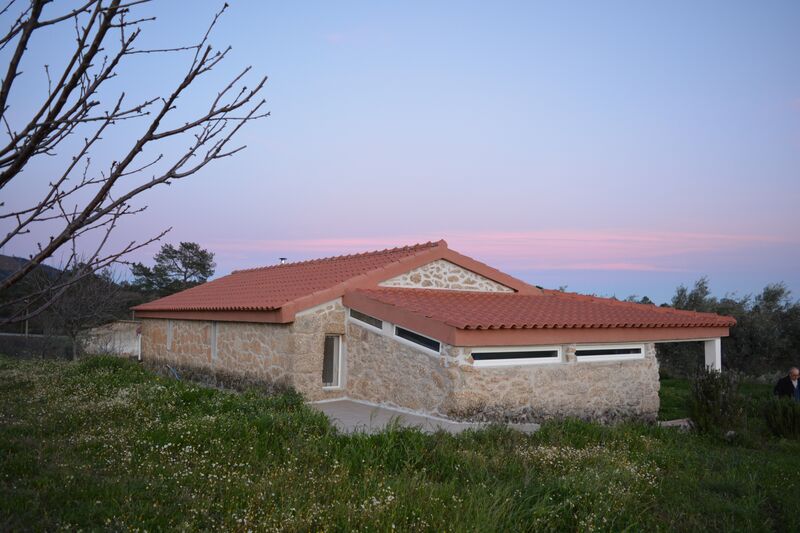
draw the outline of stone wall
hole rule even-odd
[[[439,409],[446,403],[451,387],[452,375],[441,365],[438,357],[353,323],[348,322],[346,339],[348,359],[348,395],[352,398],[393,405],[413,410],[440,414]]]
[[[444,260],[436,260],[394,278],[381,282],[379,286],[392,287],[417,288],[425,288],[469,291],[490,292],[513,292],[513,290],[487,278]]]
[[[341,304],[341,300],[335,300],[297,314],[290,328],[294,341],[294,345],[291,355],[293,363],[292,370],[292,385],[309,400],[318,400],[345,396],[345,391],[347,376],[347,370],[343,374],[343,381],[339,390],[322,390],[322,373],[324,353],[325,334],[334,334],[343,335],[345,331],[345,309]],[[347,350],[343,348],[342,359],[341,363],[347,368]],[[346,345],[344,338],[342,343]]]
[[[574,417],[607,421],[629,418],[655,420],[659,406],[659,377],[654,345],[646,343],[644,359],[603,362],[576,362],[574,345],[563,346],[565,363],[495,367],[473,367],[469,349],[443,345],[442,355],[438,357],[356,324],[349,323],[346,337],[349,360],[349,374],[348,395],[353,398],[398,406],[431,414],[471,420],[514,421],[539,421],[551,418]]]
[[[281,386],[294,385],[291,378],[292,366],[292,342],[291,327],[286,325],[224,322],[217,322],[217,344],[216,357],[212,358],[212,364],[215,369],[223,369],[228,372],[242,374],[253,380],[271,383]]]
[[[612,420],[631,417],[654,420],[658,410],[659,377],[654,344],[645,344],[645,358],[607,362],[576,362],[574,345],[562,346],[565,361],[561,363],[502,367],[473,367],[470,349],[442,345],[442,355],[437,355],[345,319],[345,309],[338,299],[299,314],[291,325],[216,322],[217,350],[211,347],[213,322],[172,320],[172,347],[167,350],[168,320],[142,319],[142,356],[146,361],[242,376],[252,380],[293,387],[311,401],[345,396],[439,415],[472,420],[498,420],[533,421],[570,416],[603,420]],[[342,360],[345,369],[340,389],[322,389],[322,366],[325,334],[344,334]]]
[[[473,419],[541,420],[551,418],[574,417],[607,421],[628,418],[655,420],[659,409],[659,376],[654,344],[645,344],[645,356],[641,359],[614,361],[578,362],[575,357],[575,345],[563,346],[565,363],[504,367],[475,367],[461,362],[470,361],[469,350],[447,347],[448,354],[459,370],[446,406],[442,409],[452,416]]]
[[[144,360],[203,371],[244,377],[248,381],[293,387],[311,400],[344,396],[344,390],[323,390],[321,376],[325,334],[343,334],[345,312],[339,300],[299,313],[292,324],[269,324],[152,319],[142,319],[142,356]],[[212,330],[216,326],[217,351],[212,350]],[[172,325],[171,346],[167,347],[169,321]]]

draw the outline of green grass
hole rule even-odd
[[[689,417],[690,383],[688,379],[668,378],[661,378],[659,420],[671,420]],[[749,415],[757,419],[760,415],[762,403],[772,397],[772,385],[745,382],[740,384],[739,390],[746,399]]]
[[[799,443],[760,435],[744,446],[652,426],[629,424],[607,427],[575,421],[545,424],[538,433],[528,436],[498,427],[454,436],[394,428],[377,435],[340,435],[295,393],[267,397],[254,392],[236,393],[209,389],[156,377],[124,359],[96,358],[74,363],[0,359],[0,530],[132,529],[334,531],[365,530],[496,531],[631,530],[800,530],[797,508]]]
[[[689,411],[690,389],[689,381],[684,379],[662,378],[660,384],[660,392],[659,390],[660,401],[659,420],[671,420],[689,417]]]

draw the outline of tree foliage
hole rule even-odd
[[[131,269],[134,279],[133,285],[140,291],[159,296],[164,296],[184,290],[207,281],[209,277],[213,276],[215,267],[214,254],[200,247],[198,243],[188,242],[181,242],[178,247],[166,243],[154,257],[155,265],[151,268],[139,263],[132,264]]]
[[[729,294],[721,298],[714,297],[711,293],[708,279],[704,277],[696,281],[691,289],[682,285],[677,288],[671,303],[673,308],[702,312],[711,312],[734,317],[738,322],[730,331],[730,336],[722,339],[723,363],[725,367],[753,375],[770,374],[784,371],[793,365],[797,365],[800,354],[800,301],[793,300],[789,289],[782,283],[768,284],[759,294],[740,296]],[[703,362],[702,347],[689,343],[659,345],[659,357],[661,366],[669,373],[688,375]]]
[[[84,0],[71,4],[41,0],[5,2],[0,14],[7,23],[5,35],[0,31],[0,50],[9,61],[0,68],[0,194],[24,180],[28,194],[1,198],[0,221],[3,226],[0,247],[12,248],[33,238],[40,241],[24,265],[0,281],[0,292],[5,293],[20,283],[48,258],[62,256],[61,269],[72,274],[35,294],[25,293],[25,307],[12,297],[2,299],[7,312],[0,313],[6,321],[22,321],[42,312],[66,291],[67,287],[116,263],[124,263],[131,252],[161,238],[168,230],[109,248],[114,241],[110,236],[123,220],[146,209],[137,199],[146,191],[191,176],[214,161],[235,154],[245,146],[231,146],[233,138],[245,123],[269,115],[261,110],[264,100],[258,97],[267,79],[262,77],[249,87],[243,84],[250,66],[222,82],[219,89],[200,105],[183,105],[193,97],[192,93],[226,57],[231,47],[217,49],[210,44],[211,32],[225,5],[193,45],[164,49],[148,48],[142,41],[143,28],[156,20],[143,8],[150,0]],[[165,94],[129,95],[114,87],[133,87],[122,79],[133,57],[152,58],[165,54],[186,54],[186,70],[159,71],[159,77],[175,76]],[[49,31],[62,26],[73,35],[63,43],[50,41],[60,32]],[[109,149],[104,140],[109,137],[127,139]],[[29,49],[47,43],[43,59]],[[50,174],[41,175],[45,157],[49,162]]]

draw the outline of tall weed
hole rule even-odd
[[[739,389],[740,380],[738,374],[729,371],[724,373],[710,368],[705,367],[696,371],[691,381],[690,415],[694,428],[700,433],[718,436],[727,436],[732,433],[738,433],[746,428],[746,406]]]
[[[800,404],[791,399],[781,398],[774,398],[765,403],[764,409],[764,414],[767,425],[772,433],[776,436],[795,439],[800,439]]]

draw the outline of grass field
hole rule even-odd
[[[0,359],[0,530],[148,529],[317,531],[378,530],[483,531],[800,530],[798,510],[800,443],[768,437],[757,429],[742,445],[634,423],[607,427],[573,421],[546,424],[530,437],[500,427],[454,436],[394,428],[379,435],[341,435],[292,393],[275,396],[219,391],[156,377],[124,359],[95,358],[76,363]],[[679,381],[663,386],[665,413],[680,413]]]

